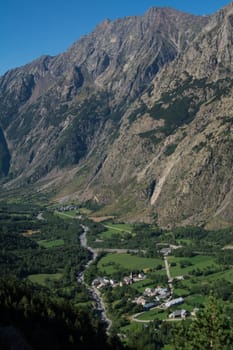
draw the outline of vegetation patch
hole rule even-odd
[[[142,320],[146,321],[146,320],[150,321],[157,320],[164,320],[168,318],[168,311],[161,310],[157,308],[153,309],[152,309],[146,312],[144,312],[137,317],[138,320]]]
[[[177,145],[178,144],[173,143],[171,144],[170,144],[167,146],[165,151],[164,152],[165,155],[168,156],[169,156],[175,152]]]
[[[48,285],[48,282],[52,281],[56,281],[61,279],[62,278],[62,274],[61,273],[57,273],[55,274],[39,274],[29,275],[28,278],[31,282],[40,284],[41,285]]]
[[[174,277],[190,273],[191,272],[198,269],[201,270],[207,269],[213,267],[217,268],[218,267],[214,259],[215,258],[211,256],[207,256],[197,255],[196,256],[188,258],[178,258],[170,256],[169,255],[168,260],[171,265],[170,272],[171,270],[171,276]],[[177,265],[173,266],[172,267],[172,263],[174,263]]]
[[[107,230],[102,232],[99,236],[101,239],[112,238],[112,236],[117,234],[119,235],[130,234],[132,233],[133,225],[127,224],[120,224],[104,223],[103,225]]]
[[[40,245],[39,246],[45,247],[43,248],[48,248],[59,247],[64,245],[64,240],[62,239],[57,239],[55,240],[41,240],[36,242]]]
[[[162,260],[157,258],[150,258],[140,257],[136,255],[128,254],[119,254],[109,253],[100,260],[98,264],[98,268],[100,271],[104,271],[108,273],[109,275],[114,270],[114,266],[118,266],[127,270],[149,270],[153,269],[158,265],[162,263]]]

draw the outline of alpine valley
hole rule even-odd
[[[208,227],[229,226],[233,221],[233,71],[233,2],[213,15],[207,16],[195,16],[167,8],[151,8],[143,16],[129,17],[112,21],[107,19],[98,25],[92,33],[83,37],[65,52],[55,57],[43,56],[23,67],[8,71],[0,80],[0,172],[2,196],[9,196],[13,193],[45,193],[51,201],[64,202],[73,200],[96,203],[98,207],[97,215],[112,215],[129,222],[141,221],[148,222],[157,221],[160,226],[204,224]]]

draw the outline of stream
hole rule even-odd
[[[85,283],[84,276],[86,270],[92,262],[96,259],[97,255],[97,252],[89,246],[87,244],[87,233],[89,229],[87,226],[81,225],[83,229],[83,232],[80,236],[80,240],[81,246],[91,252],[92,256],[91,260],[88,261],[84,268],[77,276],[77,281],[84,284],[87,288],[91,294],[96,303],[96,308],[99,314],[101,319],[106,325],[107,331],[109,330],[113,322],[109,319],[107,317],[104,303],[100,295],[100,293],[98,289],[94,287],[91,287]]]

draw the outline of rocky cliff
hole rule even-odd
[[[105,20],[90,34],[81,38],[67,52],[55,57],[43,57],[23,67],[7,72],[0,80],[0,174],[4,190],[28,186],[50,192],[55,200],[77,199],[81,201],[94,200],[101,206],[101,213],[117,215],[128,220],[157,220],[161,225],[193,223],[226,224],[232,222],[232,119],[233,95],[232,48],[232,29],[233,5],[231,4],[211,16],[195,16],[167,8],[152,8],[142,16],[125,18],[114,21]]]

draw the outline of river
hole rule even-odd
[[[97,252],[89,246],[87,244],[87,234],[89,229],[87,226],[81,225],[83,229],[83,232],[80,236],[80,242],[82,247],[90,251],[92,257],[85,266],[83,270],[77,275],[77,281],[84,284],[91,294],[96,303],[96,308],[99,314],[101,319],[106,325],[107,330],[108,332],[112,324],[112,321],[107,317],[106,312],[105,306],[98,289],[90,286],[85,283],[84,276],[86,270],[92,262],[96,259],[97,255]]]

